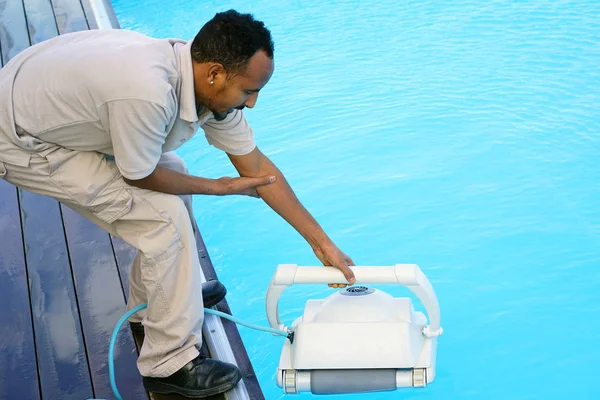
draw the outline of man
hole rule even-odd
[[[29,191],[53,197],[139,250],[130,271],[129,309],[146,302],[149,307],[131,321],[132,329],[141,329],[146,337],[137,363],[147,391],[160,393],[175,393],[190,397],[201,397],[222,393],[234,387],[242,377],[236,366],[200,356],[197,349],[202,341],[203,306],[217,303],[226,294],[223,286],[215,281],[201,285],[201,273],[194,234],[195,223],[189,195],[247,195],[261,198],[301,234],[324,265],[333,265],[341,270],[349,284],[354,283],[350,258],[337,248],[298,200],[279,170],[257,147],[242,110],[254,107],[259,93],[273,75],[273,45],[269,29],[250,15],[231,10],[217,15],[203,27],[192,41],[156,39],[125,30],[96,30],[63,35],[26,49],[0,70],[0,177]],[[183,161],[172,152],[192,137],[201,127],[209,143],[226,152],[241,177],[212,179],[189,175]]]

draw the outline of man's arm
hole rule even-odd
[[[268,185],[275,181],[275,176],[264,176],[248,178],[230,178],[210,179],[186,174],[163,167],[157,166],[151,174],[144,178],[137,180],[132,180],[124,178],[125,182],[133,186],[141,188],[171,194],[180,195],[191,194],[224,195],[238,194],[243,195],[252,195],[257,187],[264,185]]]
[[[317,222],[300,202],[280,170],[256,147],[251,153],[243,156],[228,155],[230,159],[240,176],[252,178],[263,176],[275,176],[276,180],[274,184],[256,187],[258,195],[276,212],[298,231],[314,250],[316,255],[324,264],[333,266],[341,270],[350,284],[354,283],[355,279],[352,270],[348,267],[354,264],[350,258],[342,252],[338,248],[326,234]],[[335,287],[339,285],[329,285]]]

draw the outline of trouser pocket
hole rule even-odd
[[[110,224],[129,212],[132,206],[132,196],[126,189],[126,185],[115,163],[106,159],[101,153],[73,151],[63,148],[59,148],[43,155],[48,162],[48,176],[50,181],[62,191],[77,205],[83,207],[103,221]]]

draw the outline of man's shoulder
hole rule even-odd
[[[91,68],[96,70],[96,84],[106,85],[104,100],[133,99],[154,102],[166,107],[172,107],[174,99],[178,77],[177,65],[174,51],[170,40],[152,38],[136,32],[129,31],[106,38],[105,45],[112,44],[109,50],[98,49],[99,55],[94,55],[97,64]]]

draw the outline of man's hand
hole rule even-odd
[[[349,284],[351,285],[355,283],[355,277],[353,272],[349,267],[355,265],[351,258],[344,253],[334,244],[332,243],[323,246],[318,246],[313,247],[313,250],[318,259],[322,262],[324,266],[332,266],[340,270],[344,275]],[[346,284],[334,284],[336,283],[327,285],[333,288],[343,288],[347,286]]]
[[[224,177],[217,179],[216,195],[245,195],[257,198],[259,198],[256,188],[260,186],[267,185],[275,182],[276,178],[275,176],[260,177],[254,178],[242,177],[236,178]]]

